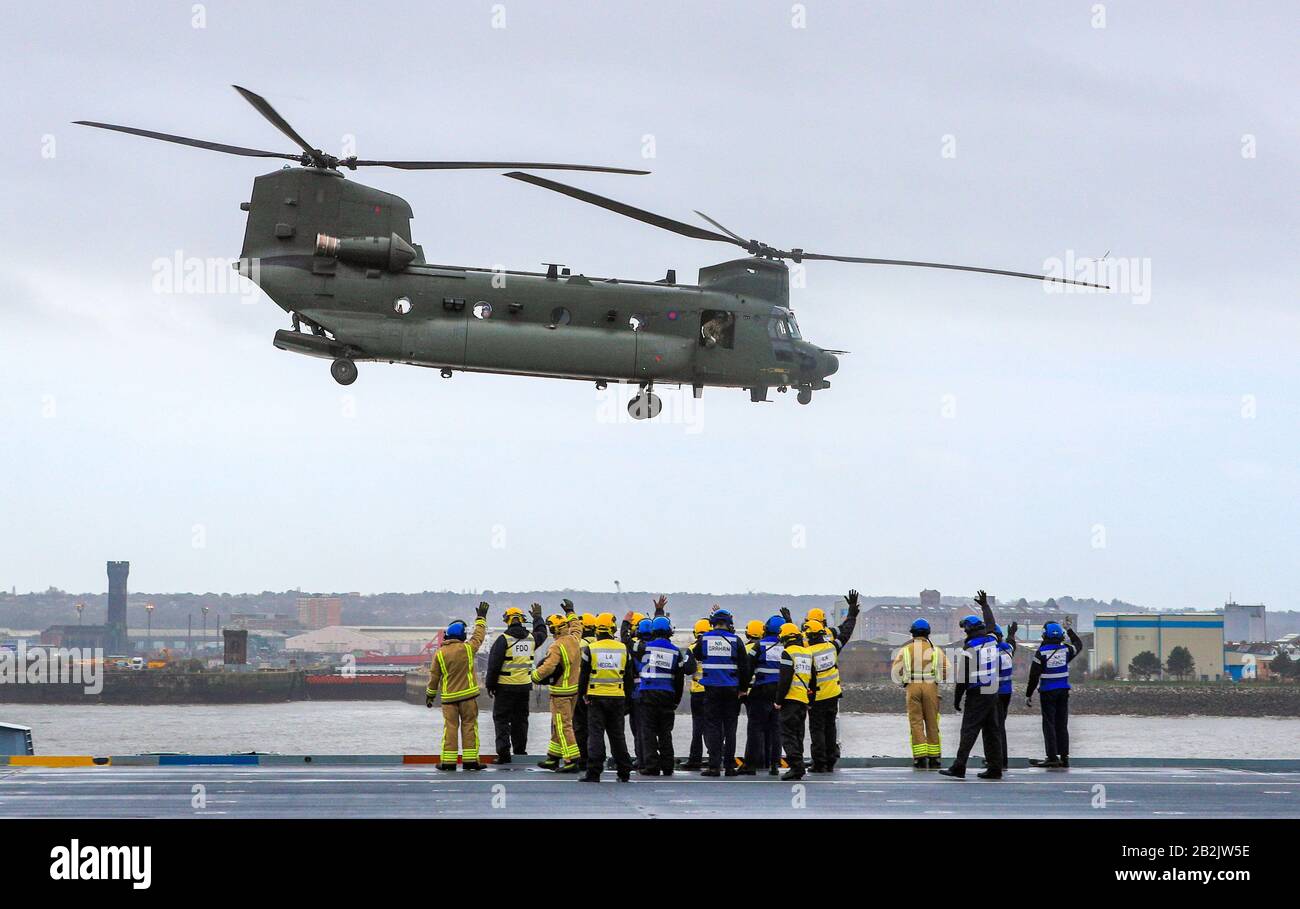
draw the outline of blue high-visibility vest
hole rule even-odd
[[[1065,642],[1042,643],[1037,652],[1042,661],[1042,672],[1040,678],[1040,690],[1047,691],[1070,689],[1069,672],[1069,659],[1072,648]]]
[[[647,642],[640,661],[640,669],[637,687],[639,692],[652,691],[661,691],[670,692],[674,691],[674,674],[681,661],[681,653],[671,640],[659,638]]]
[[[1014,646],[1004,641],[998,644],[999,656],[999,694],[1012,694],[1014,664]]]
[[[722,628],[715,628],[701,635],[699,642],[703,657],[701,661],[702,672],[700,681],[706,688],[715,687],[738,687],[739,682],[736,652],[740,647],[737,636],[732,632]]]
[[[964,644],[968,654],[966,666],[968,693],[992,694],[997,692],[999,685],[999,655],[996,638],[991,635],[983,635],[969,640]]]
[[[784,648],[775,635],[767,635],[755,644],[754,656],[755,660],[755,667],[751,687],[755,687],[768,684],[775,684],[779,679],[781,658]]]

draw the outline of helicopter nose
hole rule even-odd
[[[835,374],[838,370],[839,366],[839,360],[837,356],[831,353],[823,351],[820,355],[821,363],[821,372],[823,377],[828,377]]]

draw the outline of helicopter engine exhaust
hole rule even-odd
[[[416,251],[409,243],[395,233],[381,237],[340,238],[317,233],[315,254],[319,256],[337,259],[344,262],[369,267],[378,267],[394,273],[403,271],[416,257]]]

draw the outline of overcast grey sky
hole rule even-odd
[[[763,2],[328,4],[209,3],[20,4],[7,10],[2,42],[5,228],[0,256],[1,586],[102,590],[105,558],[132,560],[132,589],[159,591],[508,589],[558,587],[730,591],[969,592],[1116,597],[1157,607],[1213,607],[1229,595],[1283,609],[1300,606],[1300,324],[1296,295],[1297,15],[1294,3],[861,3]],[[276,150],[289,145],[228,86],[237,82],[264,94],[312,141],[337,152],[351,135],[361,157],[530,158],[638,166],[649,149],[651,177],[575,175],[572,182],[681,219],[698,207],[745,234],[820,251],[1038,270],[1050,259],[1111,255],[1136,262],[1148,285],[1110,296],[1050,295],[1032,282],[962,273],[816,263],[792,298],[808,339],[848,351],[831,389],[803,408],[788,395],[754,406],[743,392],[709,391],[700,410],[658,423],[628,424],[585,383],[460,375],[368,363],[346,391],[329,379],[327,363],[274,350],[270,336],[288,320],[266,297],[154,291],[157,259],[237,256],[252,178],[274,165],[70,126],[82,117]],[[410,200],[416,237],[432,261],[525,269],[556,260],[588,274],[656,279],[671,266],[687,281],[728,249],[675,236],[486,173],[369,172],[349,175]]]

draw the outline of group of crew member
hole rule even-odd
[[[560,773],[582,773],[582,781],[598,781],[609,757],[619,781],[628,781],[634,770],[644,776],[668,776],[679,770],[699,770],[704,777],[779,774],[783,752],[790,780],[805,776],[804,737],[811,734],[812,772],[831,772],[839,759],[837,716],[841,692],[838,663],[840,650],[853,633],[859,610],[858,593],[849,591],[847,619],[837,628],[827,627],[824,609],[811,610],[800,629],[787,609],[763,622],[751,622],[742,642],[729,610],[718,608],[694,624],[694,639],[688,647],[676,646],[664,595],[654,600],[652,616],[629,612],[618,626],[612,613],[578,616],[570,599],[562,601],[562,612],[543,620],[540,604],[531,605],[531,631],[522,610],[512,607],[504,612],[505,631],[492,643],[484,685],[492,698],[498,764],[527,753],[528,715],[533,685],[548,685],[551,733],[546,756],[537,766]],[[444,732],[439,769],[456,770],[458,756],[466,770],[480,770],[474,658],[485,637],[488,604],[480,602],[472,635],[461,620],[450,622],[432,662],[425,705],[443,701]],[[684,761],[675,757],[672,735],[677,709],[689,686],[693,741]],[[737,760],[737,732],[742,706],[748,716],[745,753]],[[533,662],[549,631],[550,643],[538,663]],[[632,750],[627,747],[625,721],[632,734]]]
[[[893,666],[894,677],[905,687],[913,762],[916,769],[939,769],[940,774],[962,780],[975,741],[982,738],[985,768],[978,777],[991,780],[1001,779],[1010,762],[1005,725],[1013,693],[1013,675],[1018,624],[1013,621],[1005,633],[995,620],[987,594],[981,589],[974,598],[982,613],[968,615],[958,623],[965,636],[955,669],[943,650],[930,642],[930,624],[919,618],[911,626],[912,641],[897,652]],[[1082,651],[1082,642],[1074,630],[1051,621],[1043,627],[1042,641],[1033,659],[1025,702],[1030,706],[1035,689],[1040,689],[1046,759],[1030,759],[1031,766],[1069,767],[1068,709],[1069,663]],[[948,768],[940,770],[939,682],[954,678],[954,709],[963,715],[957,756]]]
[[[798,627],[789,611],[746,625],[744,641],[737,635],[732,614],[721,607],[694,623],[691,645],[677,647],[663,595],[654,601],[652,616],[629,611],[619,624],[611,613],[577,615],[571,600],[562,600],[562,612],[543,620],[541,605],[531,604],[531,631],[523,611],[512,607],[504,611],[505,630],[490,649],[484,683],[493,703],[497,763],[506,764],[527,752],[528,718],[533,685],[547,684],[551,729],[546,756],[537,766],[560,773],[582,773],[583,781],[598,782],[608,757],[619,781],[628,781],[634,771],[646,776],[668,776],[679,770],[697,770],[707,777],[767,774],[789,780],[833,771],[840,758],[837,721],[841,689],[838,656],[856,627],[860,595],[853,589],[845,597],[848,617],[836,628],[827,625],[825,611],[813,608]],[[985,767],[979,778],[1000,780],[1009,763],[1006,735],[1018,625],[1012,622],[1006,632],[996,623],[987,594],[981,589],[975,599],[981,611],[959,622],[965,639],[954,664],[930,638],[930,623],[920,618],[911,625],[912,641],[895,654],[893,675],[905,687],[913,766],[962,779],[976,740],[983,740]],[[439,769],[481,770],[474,658],[485,638],[488,603],[478,605],[472,633],[460,619],[449,624],[431,665],[425,705],[442,702],[444,729]],[[1029,763],[1048,768],[1069,766],[1068,704],[1070,664],[1083,647],[1075,631],[1050,621],[1031,665],[1026,704],[1039,691],[1046,756]],[[949,768],[940,769],[940,682],[954,679],[954,709],[963,715],[957,755]],[[692,741],[685,759],[675,758],[672,735],[678,705],[689,690]],[[742,706],[748,716],[745,750],[737,761],[737,732]],[[539,662],[533,662],[549,631],[550,642]],[[811,768],[805,763],[804,738],[810,738]],[[629,753],[625,728],[633,738]]]

